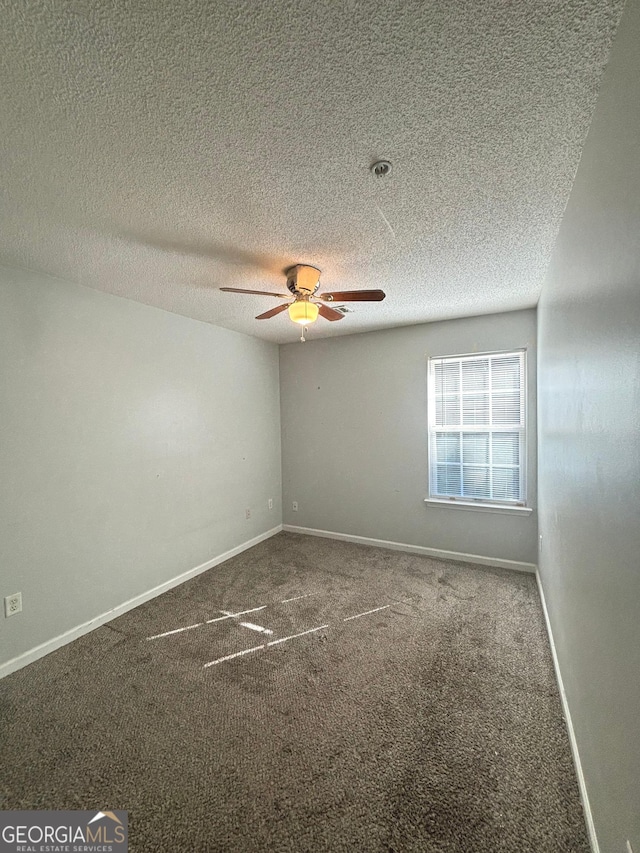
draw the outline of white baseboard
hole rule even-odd
[[[536,569],[536,578],[547,630],[562,706],[568,732],[571,750],[579,787],[582,804],[590,842],[593,853],[600,853],[600,850],[594,823],[574,729],[565,690],[548,613],[544,592],[539,573]]]
[[[282,531],[283,526],[279,525],[237,546],[230,550],[151,589],[84,623],[67,631],[0,665],[0,679],[65,645],[157,596],[214,567]]]
[[[509,569],[531,573],[535,573],[537,568],[535,564],[528,563],[437,549],[385,540],[381,540],[348,534],[283,524],[283,531],[327,538],[369,546],[378,547],[442,559]]]

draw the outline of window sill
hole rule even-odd
[[[469,511],[475,511],[526,516],[530,515],[533,511],[533,507],[496,504],[457,500],[453,501],[444,499],[428,498],[423,501],[429,506],[438,507],[451,507]]]

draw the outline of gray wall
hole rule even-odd
[[[626,839],[640,852],[640,89],[640,2],[627,3],[539,306],[539,400],[541,576],[596,828],[602,853],[626,853]]]
[[[24,612],[7,619],[0,617],[0,664],[280,524],[281,510],[278,350],[277,346],[75,285],[12,270],[0,269],[0,597],[22,591]],[[267,510],[269,496],[274,499],[274,510]],[[251,507],[251,520],[245,520],[245,508]]]
[[[529,500],[536,506],[536,463],[535,408],[536,330],[535,311],[531,310],[428,324],[282,346],[280,352],[283,465],[283,517],[286,524],[514,561],[536,562],[537,513],[525,517],[464,510],[457,507],[431,507],[423,503],[428,494],[427,439],[427,357],[528,347],[529,415]],[[299,511],[292,512],[292,501],[298,501]]]

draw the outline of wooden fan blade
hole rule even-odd
[[[327,306],[323,304],[318,304],[318,310],[320,315],[326,319],[330,321],[335,321],[343,319],[344,315],[334,309]]]
[[[254,318],[259,320],[268,319],[288,309],[289,303],[284,305],[280,305],[263,313]]]
[[[243,289],[228,287],[221,287],[220,290],[226,292],[230,292],[250,294],[263,295],[268,296],[272,296],[284,299],[291,299],[291,294],[287,295],[278,293],[247,289]]]
[[[321,300],[346,302],[351,301],[382,301],[386,294],[381,290],[351,290],[347,291],[328,292],[315,296]]]

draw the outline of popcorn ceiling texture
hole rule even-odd
[[[344,2],[194,2],[33,2],[1,0],[0,262],[36,270],[280,343],[295,340],[297,332],[285,314],[261,323],[253,316],[277,304],[273,299],[218,293],[220,285],[284,291],[283,268],[298,261],[321,267],[323,289],[382,287],[388,296],[382,304],[359,303],[339,324],[319,320],[310,332],[313,337],[535,306],[587,131],[623,0],[554,0],[512,4],[503,0]],[[395,164],[388,179],[373,178],[368,166],[382,156]]]

